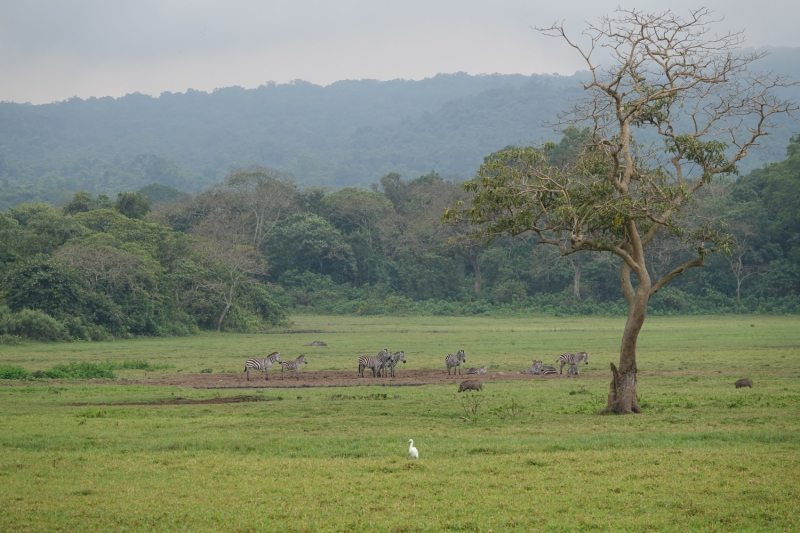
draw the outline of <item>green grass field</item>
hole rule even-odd
[[[452,385],[283,389],[205,390],[123,384],[146,374],[142,370],[119,370],[119,386],[19,381],[0,390],[0,531],[583,531],[797,531],[800,524],[800,317],[721,317],[649,318],[639,341],[639,391],[644,415],[598,416],[608,390],[608,362],[616,360],[623,320],[602,318],[534,319],[335,317],[299,316],[293,329],[316,332],[263,335],[214,335],[169,339],[142,339],[104,343],[38,344],[0,347],[0,363],[35,370],[73,361],[144,360],[171,368],[148,373],[240,372],[245,358],[279,349],[285,358],[307,353],[310,370],[354,369],[355,354],[404,349],[410,368],[441,368],[444,354],[466,348],[469,366],[486,364],[499,371],[519,371],[534,358],[552,362],[563,351],[587,350],[591,363],[580,368],[586,379],[486,382],[476,422],[463,421],[462,398]],[[186,405],[134,405],[177,398],[201,400],[244,395],[253,402]],[[734,389],[733,382],[742,376],[754,379],[754,389]],[[420,460],[407,459],[408,438],[414,438]],[[302,347],[317,338],[329,347]]]

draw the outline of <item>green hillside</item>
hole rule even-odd
[[[441,175],[471,178],[485,155],[506,146],[560,139],[560,133],[548,126],[582,94],[582,73],[567,77],[554,75],[470,75],[456,72],[418,81],[398,80],[379,82],[374,80],[340,81],[324,87],[301,81],[281,85],[269,84],[250,90],[232,87],[206,92],[164,93],[157,98],[135,93],[119,98],[74,99],[43,105],[0,103],[0,209],[31,201],[43,201],[55,205],[65,204],[78,189],[100,194],[136,189],[154,182],[195,193],[224,178],[233,168],[260,165],[289,173],[300,187],[321,186],[337,189],[346,186],[367,186],[391,171],[408,178],[435,171]],[[792,134],[800,128],[790,121],[765,142],[766,151],[752,154],[741,169],[743,173],[780,159]],[[774,49],[759,67],[797,77],[800,49]],[[800,101],[800,88],[793,87],[790,96]]]

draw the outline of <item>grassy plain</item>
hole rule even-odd
[[[616,359],[622,319],[529,319],[338,317],[298,316],[294,330],[315,332],[262,335],[204,335],[186,338],[0,347],[0,363],[36,370],[71,361],[144,360],[173,367],[154,373],[241,372],[243,358],[280,349],[286,358],[307,353],[310,370],[353,369],[354,354],[377,352],[382,347],[405,350],[409,368],[441,368],[443,355],[464,347],[470,366],[485,364],[502,371],[517,371],[534,358],[552,362],[562,351],[588,350],[591,364],[580,367],[586,378],[486,383],[477,423],[463,422],[461,399],[452,385],[242,390],[198,390],[173,387],[39,383],[0,388],[0,531],[576,531],[580,530],[627,531],[789,531],[800,527],[800,317],[705,317],[648,319],[639,342],[640,395],[645,414],[625,417],[594,415],[608,393],[608,362]],[[244,394],[254,402],[202,405],[134,405],[178,397],[200,400]],[[413,438],[421,459],[412,462],[406,455],[408,438]],[[751,376],[754,389],[734,389],[734,380]],[[121,379],[142,378],[142,370],[119,371]],[[302,347],[317,338],[329,347]],[[511,401],[521,407],[510,413]]]

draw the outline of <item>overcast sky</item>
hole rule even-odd
[[[165,91],[182,92],[189,88],[207,91],[235,85],[252,88],[273,80],[281,84],[298,78],[324,85],[343,79],[420,79],[442,73],[571,73],[582,68],[579,58],[559,40],[545,38],[530,28],[563,20],[569,32],[578,35],[587,22],[627,4],[604,0],[491,0],[77,0],[0,0],[0,101],[46,103],[71,97],[120,96],[134,92],[157,95]],[[745,30],[749,46],[800,46],[800,0],[713,0],[704,2],[637,0],[626,5],[657,13],[667,5],[675,12],[685,16],[691,7],[707,6],[725,20],[716,26],[721,30]]]

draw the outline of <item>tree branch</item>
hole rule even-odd
[[[699,258],[687,261],[659,280],[651,289],[649,294],[652,296],[658,292],[662,287],[673,279],[685,273],[689,268],[698,267],[705,267],[704,256]]]

